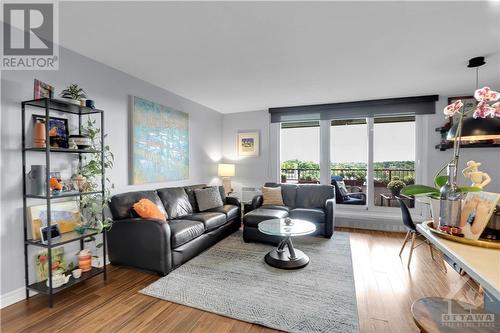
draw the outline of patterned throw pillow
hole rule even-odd
[[[262,187],[263,203],[263,205],[276,205],[283,206],[284,204],[281,191],[281,187]]]
[[[199,210],[200,211],[204,211],[213,208],[222,207],[223,205],[221,195],[217,187],[208,187],[203,189],[195,189],[194,191]]]
[[[154,204],[151,200],[143,198],[134,204],[133,207],[134,211],[141,217],[147,219],[158,219],[164,221],[166,221],[166,214],[161,211],[156,204]]]

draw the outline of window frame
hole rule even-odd
[[[373,190],[374,186],[374,131],[375,117],[366,117],[367,130],[366,137],[368,141],[367,174],[367,204],[363,206],[337,204],[336,208],[339,212],[351,215],[365,215],[370,212],[375,213],[380,216],[387,216],[389,217],[400,216],[401,212],[397,207],[387,207],[375,206]],[[331,166],[330,146],[331,144],[331,122],[336,119],[330,119],[328,120],[320,120],[320,142],[320,164],[321,184],[330,184]],[[419,183],[424,177],[424,168],[421,167],[422,156],[425,156],[425,151],[424,119],[424,115],[414,115],[415,119],[415,183]],[[425,215],[426,205],[416,199],[414,208],[410,208],[412,215],[417,218]],[[281,182],[281,154],[277,160],[278,172],[277,182]],[[278,145],[280,154],[281,152],[281,124],[278,130],[279,138]]]

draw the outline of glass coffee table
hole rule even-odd
[[[294,219],[272,219],[263,221],[258,224],[259,231],[265,234],[275,236],[282,236],[283,238],[276,249],[274,249],[264,256],[266,263],[271,266],[282,269],[297,269],[305,267],[309,262],[309,257],[301,251],[294,248],[291,237],[311,234],[316,231],[316,226],[312,223],[304,220]]]

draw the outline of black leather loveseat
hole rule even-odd
[[[142,191],[117,194],[111,198],[110,207],[113,219],[113,225],[108,234],[108,246],[110,263],[117,265],[125,265],[156,272],[164,276],[176,268],[240,228],[241,222],[240,204],[237,199],[224,196],[223,188],[219,186],[224,205],[204,212],[199,212],[195,197],[194,188],[205,188],[205,184],[185,187],[165,188],[149,191]],[[169,215],[166,222],[159,220],[138,218],[131,206],[142,198],[148,198]]]
[[[263,199],[262,195],[254,197],[252,203],[251,211],[244,216],[243,221],[243,237],[246,242],[254,241],[275,244],[279,242],[282,238],[263,234],[258,229],[258,223],[268,219],[289,217],[306,220],[315,224],[317,229],[315,234],[330,238],[333,234],[334,226],[335,198],[335,191],[333,186],[329,185],[295,184],[287,184],[265,183],[265,187],[281,187],[284,206],[263,206]]]

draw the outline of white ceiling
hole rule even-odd
[[[60,6],[60,41],[63,46],[149,82],[224,113],[259,110],[271,107],[430,94],[456,94],[471,93],[474,88],[474,72],[466,67],[467,58],[485,54],[488,64],[481,69],[479,82],[500,89],[500,3],[442,2],[397,3],[353,2],[220,2],[216,3],[128,2],[62,2]]]

